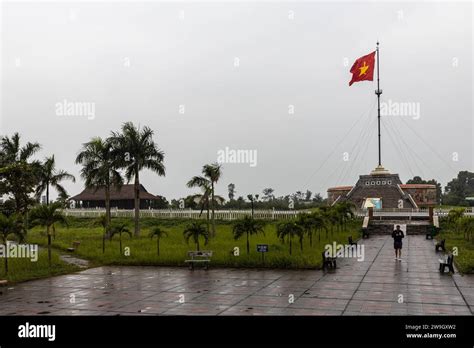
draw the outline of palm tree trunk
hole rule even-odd
[[[7,257],[8,253],[7,248],[7,244],[6,240],[4,244],[5,248],[5,275],[8,274],[8,259]]]
[[[111,186],[107,185],[105,187],[105,200],[106,218],[106,227],[108,227],[111,221],[111,217],[110,198],[110,187]]]
[[[103,253],[105,253],[105,246],[106,232],[104,231],[103,239],[102,243],[103,241],[102,245]]]
[[[198,252],[200,250],[199,241],[199,235],[196,241],[196,245],[197,249]]]
[[[159,257],[160,253],[160,238],[157,238],[157,254]]]
[[[48,246],[48,262],[50,268],[51,266],[51,241],[50,226],[47,226],[47,230]]]
[[[210,216],[209,205],[209,201],[207,204],[207,214],[206,218],[207,230],[208,236],[210,233],[210,225],[209,221],[210,217],[209,214]]]
[[[49,183],[47,183],[46,188],[46,204],[49,205]]]
[[[247,254],[249,255],[250,246],[249,245],[249,234],[247,231]]]
[[[15,205],[15,211],[17,214],[21,214],[23,212],[22,209],[22,200],[21,195],[14,193],[16,194],[13,194]],[[25,207],[25,210],[27,210],[27,207]]]
[[[303,251],[303,239],[301,239],[300,242],[300,249],[302,253]]]
[[[290,236],[290,247],[289,252],[291,256],[292,254],[292,239]]]
[[[215,217],[214,200],[214,183],[215,182],[211,181],[211,204],[212,214],[211,218],[212,222],[212,236],[215,237],[215,232],[216,234],[215,227]]]
[[[136,169],[135,176],[134,191],[135,189],[135,217],[134,215],[135,223],[135,236],[139,236],[140,232],[139,225],[139,215],[140,203],[139,192],[140,194],[139,185],[139,174],[138,169]]]

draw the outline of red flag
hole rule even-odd
[[[363,81],[367,80],[369,81],[373,81],[373,77],[375,62],[375,55],[376,51],[371,53],[360,58],[355,61],[350,71],[353,75],[351,80],[348,85],[351,86],[355,82]]]

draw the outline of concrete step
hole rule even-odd
[[[424,216],[420,217],[418,216],[414,216],[410,218],[409,216],[391,216],[387,215],[389,216],[373,216],[372,219],[374,221],[390,221],[395,218],[396,219],[401,219],[409,221],[430,221],[430,220],[429,216]]]
[[[401,225],[422,225],[429,226],[431,221],[427,220],[371,220],[370,219],[369,224],[376,225],[388,225],[392,226]]]
[[[391,234],[394,229],[394,225],[399,224],[404,224],[400,222],[393,224],[374,224],[371,222],[368,227],[369,234],[376,235],[384,235]],[[430,230],[429,231],[430,224],[407,224],[406,229],[407,227],[406,234],[409,235],[423,235],[427,234]]]

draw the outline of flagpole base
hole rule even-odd
[[[381,165],[379,165],[372,171],[371,171],[370,175],[383,175],[390,174],[390,172]]]

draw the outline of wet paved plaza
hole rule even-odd
[[[358,241],[364,244],[365,260],[360,262],[355,259],[340,260],[335,271],[306,270],[302,271],[282,270],[216,269],[190,271],[186,268],[156,267],[103,267],[89,269],[78,273],[22,283],[9,288],[0,288],[0,315],[261,315],[472,315],[474,311],[474,276],[439,274],[438,261],[440,255],[435,253],[433,241],[425,240],[424,236],[409,236],[405,238],[402,263],[394,260],[393,244],[391,236],[374,236],[369,239]]]

